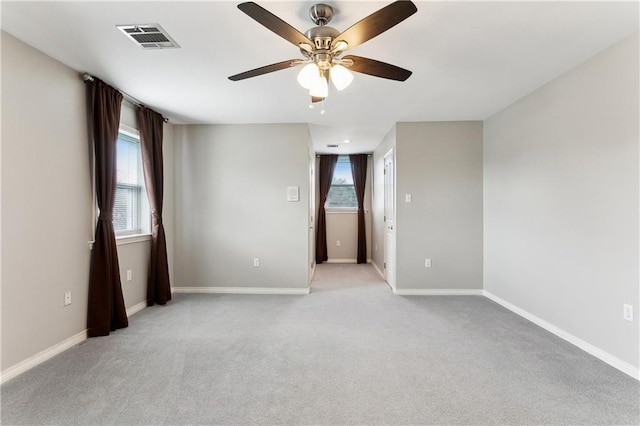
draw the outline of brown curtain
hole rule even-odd
[[[162,148],[164,119],[160,114],[144,107],[138,107],[138,121],[140,132],[141,148],[146,189],[153,220],[152,231],[152,242],[147,285],[147,304],[150,306],[156,303],[163,305],[171,298],[170,284],[167,257],[165,232],[162,222],[163,192],[163,153]]]
[[[91,259],[87,324],[89,337],[109,335],[110,331],[129,326],[121,286],[120,275],[113,223],[113,212],[116,184],[116,150],[122,98],[122,94],[98,79],[87,82],[91,133],[94,143],[96,198],[100,213],[97,222]]]
[[[365,222],[364,207],[364,199],[367,169],[368,156],[364,154],[349,155],[355,191],[358,204],[358,234],[357,257],[357,264],[367,263],[366,242]]]
[[[328,256],[326,234],[326,223],[325,204],[329,192],[334,171],[338,156],[336,155],[321,155],[319,167],[319,203],[317,223],[316,246],[316,264],[320,264],[328,260]]]

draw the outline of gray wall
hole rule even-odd
[[[86,323],[90,253],[88,242],[93,239],[94,225],[86,123],[85,88],[78,73],[7,34],[2,32],[2,101],[1,214],[2,345],[1,368],[3,372],[25,360],[84,331]],[[145,300],[148,242],[119,246],[122,275],[127,268],[136,271],[131,282],[122,281],[126,306],[131,307]],[[170,254],[173,231],[172,206],[173,164],[164,164],[170,176],[165,187],[165,213]],[[171,126],[167,126],[168,161],[172,163]],[[64,291],[72,291],[72,305],[63,306]],[[126,107],[123,111],[123,121],[132,115]]]
[[[308,288],[309,184],[309,131],[307,125],[293,124],[277,125],[214,125],[180,126],[176,129],[176,216],[175,281],[177,287],[237,287]],[[287,202],[287,186],[300,186],[300,202]],[[252,260],[257,257],[261,259],[261,266],[254,269]]]
[[[484,285],[487,291],[637,368],[639,364],[639,321],[629,322],[622,319],[623,303],[632,304],[639,315],[639,221],[638,34],[608,49],[487,120],[484,133],[485,253]]]
[[[89,268],[92,213],[85,112],[85,89],[77,73],[5,33],[2,33],[2,187],[0,192],[2,201],[2,370],[86,329],[87,283]],[[72,305],[63,307],[64,291],[72,291]]]
[[[427,123],[397,123],[396,128],[396,173],[397,289],[482,289],[482,250],[483,246],[482,215],[483,198],[482,181],[482,122],[431,122]],[[432,258],[432,268],[425,268],[425,258]],[[412,194],[412,203],[405,203],[405,194]]]

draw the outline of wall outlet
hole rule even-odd
[[[71,291],[66,291],[64,294],[64,306],[67,306],[71,304]]]
[[[340,240],[337,240],[336,242],[336,246],[339,247],[341,246],[341,244]]]
[[[432,264],[432,263],[431,259],[427,259],[429,258],[425,259],[425,268],[431,268]]]
[[[411,203],[412,201],[412,195],[410,194],[405,194],[405,202],[407,203]]]
[[[255,267],[259,267],[260,265],[260,259],[258,258],[254,258],[253,261],[253,266]]]
[[[127,281],[131,281],[132,279],[132,270],[127,270],[126,273],[126,279]]]
[[[625,320],[629,321],[633,321],[633,306],[628,304],[623,304],[623,316]]]
[[[377,251],[378,249],[378,245],[376,244],[378,243],[374,244],[374,250]]]

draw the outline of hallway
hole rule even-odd
[[[311,284],[311,293],[327,291],[336,291],[349,289],[370,287],[372,289],[388,291],[391,295],[391,290],[388,285],[371,264],[346,264],[324,263],[317,266]]]

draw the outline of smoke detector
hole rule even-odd
[[[120,31],[137,45],[145,49],[157,49],[178,48],[180,47],[159,24],[139,24],[135,25],[118,25],[117,27]]]

